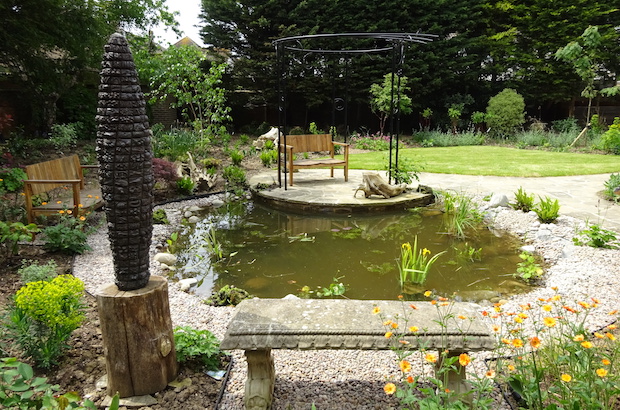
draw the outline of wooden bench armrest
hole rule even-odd
[[[82,182],[83,181],[79,179],[75,180],[53,180],[49,179],[41,180],[33,180],[29,179],[22,181],[26,184],[43,184],[62,183],[73,184]]]
[[[79,166],[83,169],[93,169],[98,168],[101,166],[97,165],[81,165]]]
[[[337,145],[347,147],[351,146],[350,145],[349,143],[345,143],[333,141],[331,142],[335,145]]]

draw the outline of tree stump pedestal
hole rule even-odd
[[[97,290],[96,296],[102,332],[108,380],[107,392],[111,396],[119,392],[120,398],[152,394],[162,390],[177,376],[177,364],[169,305],[167,279],[157,276],[151,276],[146,287],[137,290],[122,291],[114,284],[104,285]]]

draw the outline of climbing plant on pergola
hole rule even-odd
[[[276,49],[278,84],[278,120],[279,140],[286,146],[287,112],[287,81],[289,77],[289,57],[295,54],[301,54],[305,56],[312,54],[345,56],[349,59],[354,56],[376,53],[385,53],[391,56],[391,88],[389,134],[389,151],[388,178],[391,183],[393,169],[398,169],[398,145],[400,129],[400,112],[394,108],[400,105],[400,81],[405,60],[405,51],[411,43],[425,44],[432,41],[437,35],[417,33],[344,33],[305,35],[282,38],[273,42]],[[345,128],[348,133],[348,90],[345,90],[345,99],[332,96],[332,125],[335,125],[335,110],[344,111]],[[336,44],[340,40],[345,40],[351,47],[332,47],[321,44],[321,40],[333,40]],[[282,185],[282,162],[279,158],[278,165],[278,175],[280,187]],[[348,84],[348,62],[345,71],[345,84]],[[284,187],[287,188],[287,177],[285,173],[284,182]],[[365,47],[368,42],[373,42],[369,46]],[[285,151],[284,163],[287,160]]]

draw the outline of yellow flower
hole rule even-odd
[[[63,214],[66,212],[63,210],[59,210],[58,212],[59,214]]]
[[[373,309],[372,313],[375,314],[381,313],[379,312],[381,311],[379,307],[375,306]]]
[[[430,353],[429,353],[425,355],[425,360],[431,363],[433,363],[437,362],[437,355]]]
[[[581,301],[577,303],[579,304],[579,305],[585,309],[588,309],[592,306],[586,302]]]
[[[424,296],[426,297],[430,297],[432,295],[432,291],[428,290],[424,292]]]
[[[572,380],[572,376],[568,374],[565,373],[561,375],[561,380],[564,382],[570,382]]]
[[[573,337],[573,341],[580,342],[584,340],[584,336],[583,334],[579,334]]]
[[[471,362],[471,358],[465,353],[463,353],[459,355],[459,364],[464,367],[468,365]]]
[[[523,323],[523,319],[522,318],[517,316],[517,317],[514,318],[514,321],[517,323]]]
[[[419,328],[416,326],[412,326],[408,328],[409,332],[415,333],[415,332],[419,331]]]
[[[431,253],[431,251],[426,248],[424,248],[422,252],[422,255],[425,256],[426,256],[426,255]]]
[[[41,205],[46,205],[49,203],[46,202],[42,202]]]
[[[601,339],[605,337],[604,335],[598,332],[594,332],[594,336],[597,338]]]
[[[596,374],[600,377],[602,378],[606,376],[607,376],[608,372],[607,370],[603,368],[600,368],[596,370]]]
[[[519,348],[523,347],[523,342],[522,340],[517,338],[518,339],[514,339],[511,343],[515,348]]]
[[[494,370],[488,370],[485,374],[486,377],[490,379],[495,377],[496,373]]]
[[[501,342],[505,344],[511,344],[511,341],[509,339],[505,338],[501,338]]]
[[[411,246],[409,242],[405,243],[404,242],[401,246],[402,249],[407,250],[411,250]]]
[[[462,320],[466,320],[467,318],[467,317],[462,315],[458,315],[457,317]]]
[[[392,337],[393,334],[394,333],[389,331],[385,333],[384,337],[388,339]]]
[[[498,333],[500,331],[501,327],[498,325],[493,325],[492,330],[493,328],[493,332]]]
[[[530,339],[530,345],[534,348],[539,348],[541,344],[541,342],[539,338],[535,336],[531,338]]]
[[[387,320],[383,322],[383,325],[386,326],[390,326],[393,322],[391,320]]]
[[[613,341],[617,340],[616,339],[616,337],[611,333],[607,332],[605,335],[607,338]]]
[[[402,372],[406,373],[410,371],[411,371],[411,363],[405,360],[401,360],[399,363],[399,366]]]
[[[543,308],[541,309],[547,312],[550,312],[552,308],[550,305],[544,305],[540,308]]]
[[[588,341],[585,341],[581,343],[581,346],[587,349],[594,347],[592,343]]]
[[[611,364],[610,360],[606,359],[602,359],[601,361],[603,365],[607,365],[607,366]]]
[[[509,366],[508,364],[508,369],[510,372],[514,372],[516,369],[516,367],[514,365],[510,364]]]
[[[617,329],[617,325],[613,324],[611,324],[607,326],[607,329],[612,330],[613,330]]]
[[[60,204],[62,203],[62,201],[58,201],[55,203]]]
[[[394,383],[388,383],[384,386],[384,390],[386,394],[391,395],[395,393],[396,391],[396,387]]]
[[[82,216],[78,219],[81,221],[85,221],[87,219],[83,216]]]
[[[83,204],[78,204],[78,208],[83,208]]]
[[[556,326],[556,319],[555,319],[552,317],[546,317],[543,319],[545,326],[549,327],[553,327]]]
[[[88,198],[92,198],[92,195],[90,194],[87,195]]]
[[[391,326],[393,329],[397,329],[399,327],[398,323],[393,322],[392,321]]]

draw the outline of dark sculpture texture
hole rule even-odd
[[[97,155],[100,166],[99,175],[105,207],[115,271],[115,283],[119,289],[125,291],[143,288],[149,282],[149,251],[152,233],[153,183],[151,133],[146,112],[146,103],[140,87],[134,61],[126,39],[120,34],[113,34],[106,45],[102,63],[101,78],[98,97],[97,119]]]

